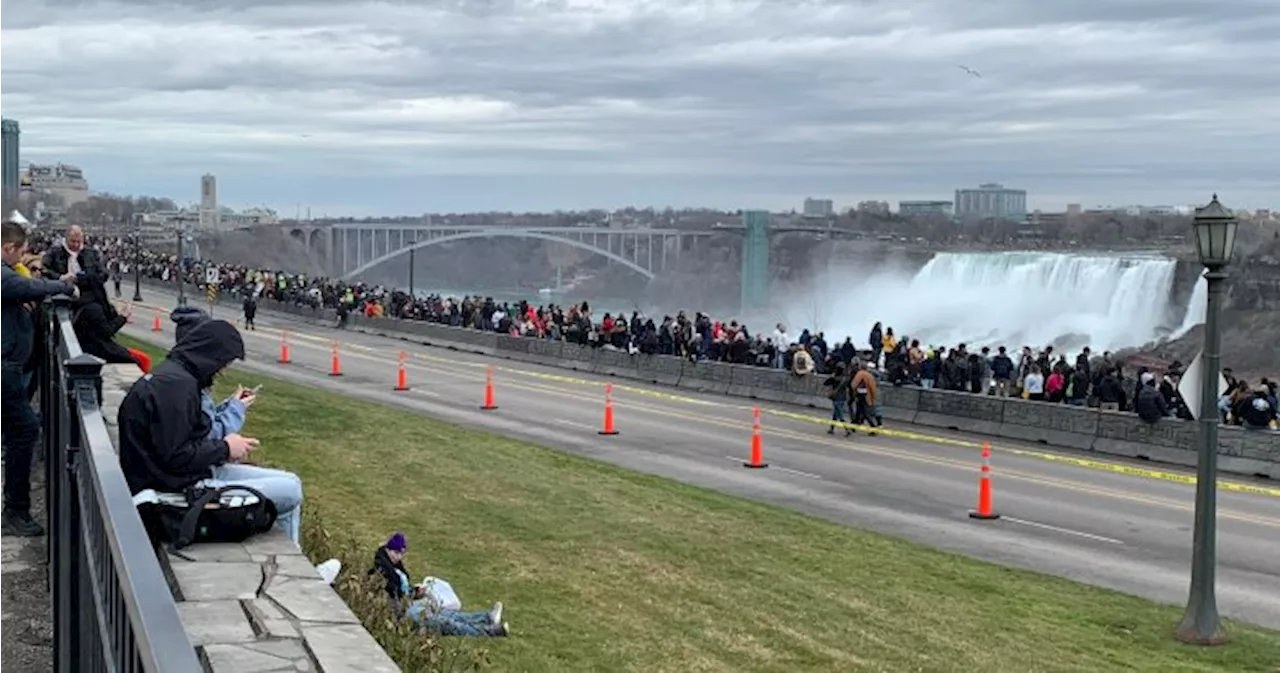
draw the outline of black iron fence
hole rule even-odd
[[[44,303],[41,322],[47,347],[40,371],[40,402],[49,520],[49,582],[53,604],[55,672],[92,671],[167,673],[198,673],[203,669],[180,621],[177,608],[155,552],[131,498],[100,408],[102,360],[82,352],[72,327],[70,300],[63,296]]]

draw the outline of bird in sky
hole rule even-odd
[[[981,73],[967,66],[958,64],[957,63],[956,67],[977,78],[982,78]]]

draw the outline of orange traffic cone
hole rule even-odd
[[[152,327],[152,331],[158,333],[162,331],[162,325],[161,321],[160,312],[156,310],[153,320]]]
[[[281,331],[279,363],[282,364],[287,364],[291,363],[291,356],[290,349],[287,338],[287,331]]]
[[[328,376],[335,377],[339,377],[343,375],[341,369],[339,353],[339,346],[337,341],[332,342],[331,370]]]
[[[612,384],[606,384],[605,391],[606,395],[604,411],[603,429],[598,433],[601,435],[615,435],[619,434],[614,427],[614,415],[612,399]]]
[[[406,355],[404,351],[400,351],[399,355],[397,377],[397,381],[394,391],[410,391],[407,381],[406,363]]]
[[[486,369],[486,380],[484,394],[484,403],[481,410],[494,410],[498,408],[495,401],[492,368]]]
[[[751,468],[767,468],[768,464],[763,461],[763,445],[761,429],[760,410],[757,406],[753,411],[753,424],[751,444],[751,454],[750,461],[744,463],[744,467]]]
[[[976,519],[989,520],[999,519],[1000,515],[993,511],[992,490],[990,479],[990,448],[989,443],[983,443],[982,461],[978,505],[977,509],[969,512],[969,516]]]

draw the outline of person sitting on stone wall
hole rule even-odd
[[[300,515],[303,496],[301,479],[289,471],[255,466],[225,464],[214,468],[212,478],[205,485],[224,486],[232,483],[249,485],[261,491],[277,508],[277,523],[295,543],[300,539]],[[239,387],[228,398],[216,404],[210,387],[201,390],[201,410],[210,423],[208,438],[217,440],[240,432],[245,423],[248,410],[256,400],[256,391]],[[212,320],[207,313],[195,307],[179,307],[170,315],[175,325],[175,344],[180,343],[196,328]]]
[[[118,411],[120,465],[133,495],[149,488],[162,493],[180,493],[193,486],[216,488],[239,485],[255,489],[272,501],[278,511],[277,525],[297,542],[301,499],[300,479],[290,473],[240,464],[259,443],[232,431],[215,437],[212,423],[201,406],[216,377],[235,360],[244,358],[244,344],[236,327],[224,321],[210,319],[184,332],[163,363],[134,383]],[[252,399],[241,397],[240,403],[252,403]]]

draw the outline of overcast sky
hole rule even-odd
[[[1028,189],[1031,206],[1203,203],[1215,189],[1230,207],[1280,207],[1280,6],[1277,0],[459,0],[370,3],[330,0],[180,0],[176,2],[27,0],[3,13],[2,113],[21,122],[23,159],[79,164],[96,190],[198,200],[200,174],[216,173],[222,202],[235,206],[270,205],[289,215],[310,205],[314,214],[410,214],[451,211],[572,209],[629,205],[798,208],[804,196],[825,196],[846,207],[862,199],[951,198],[956,187],[991,181]]]

